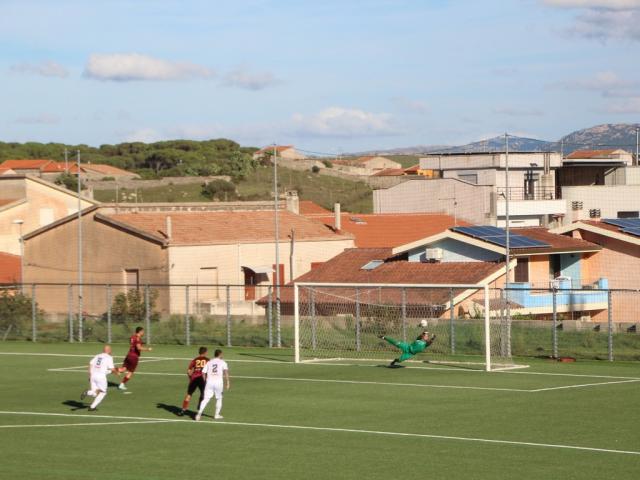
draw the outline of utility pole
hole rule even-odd
[[[505,291],[506,307],[506,352],[507,356],[511,357],[510,324],[510,293],[509,289],[510,285],[510,223],[509,198],[510,196],[509,183],[509,137],[508,133],[505,133],[505,188],[506,192],[505,201],[505,247],[506,269]]]
[[[82,220],[81,180],[80,171],[80,150],[77,150],[77,197],[78,203],[77,207],[78,233],[78,311],[78,341],[83,343],[83,265]]]
[[[68,151],[66,147],[64,150],[65,168],[65,173],[67,174],[69,173],[68,158]]]
[[[280,282],[281,284],[280,271],[279,244],[279,238],[278,197],[277,160],[277,149],[275,143],[273,146],[273,164],[274,172],[273,176],[274,186],[274,218],[275,240],[275,275],[276,311],[276,346],[281,348],[281,335],[280,316],[281,312],[280,293]]]
[[[640,165],[639,149],[640,139],[640,127],[636,126],[636,151],[635,164],[636,166]]]

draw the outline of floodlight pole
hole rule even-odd
[[[278,207],[279,195],[278,197],[277,163],[277,149],[275,143],[273,146],[273,164],[274,172],[273,176],[274,186],[274,215],[275,245],[275,273],[276,313],[276,346],[281,348],[281,331],[280,318],[281,312],[280,293],[280,282],[281,284],[280,271],[279,244],[279,228]]]
[[[636,127],[636,148],[635,165],[638,166],[640,165],[639,149],[640,145],[640,127]]]
[[[509,137],[508,133],[505,133],[505,189],[506,193],[505,198],[505,248],[506,270],[505,289],[506,311],[506,352],[507,356],[511,357],[510,324],[510,293],[509,289],[510,285],[510,262],[511,258],[510,251],[510,217],[509,204],[510,193],[509,186]]]
[[[81,184],[80,167],[80,150],[77,150],[77,199],[78,203],[77,207],[78,211],[77,213],[78,227],[77,233],[78,237],[78,301],[78,341],[83,343],[83,255],[82,251],[83,245],[82,216]]]

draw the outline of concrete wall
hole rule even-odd
[[[169,280],[173,284],[212,283],[210,275],[209,281],[202,281],[206,275],[215,269],[218,284],[245,285],[243,266],[274,266],[275,243],[262,243],[202,246],[175,246],[169,248],[169,261],[171,268]],[[344,240],[312,241],[296,242],[294,248],[293,275],[290,268],[290,242],[280,242],[280,262],[284,267],[284,276],[280,283],[285,283],[311,270],[311,263],[324,262],[343,252],[347,248],[354,247],[353,240]],[[226,292],[219,288],[200,288],[202,303],[210,303],[216,311],[211,313],[224,313],[226,306]],[[260,307],[255,306],[253,301],[245,302],[245,288],[233,288],[230,293],[235,313],[241,311],[252,314],[261,314],[265,311]],[[267,294],[267,287],[274,284],[274,272],[258,277],[259,285],[256,289],[256,299]],[[186,297],[183,293],[171,296],[171,312],[184,312]],[[190,311],[195,311],[198,307],[194,296],[191,300]]]
[[[589,209],[601,209],[601,218],[616,218],[619,211],[640,211],[640,185],[627,185],[605,186],[580,186],[562,187],[562,197],[566,203],[567,213],[564,219],[564,224],[569,224],[577,220],[589,219]],[[572,201],[578,201],[583,202],[583,206],[582,210],[572,210]]]
[[[417,262],[425,260],[425,248],[439,248],[443,249],[443,257],[442,262],[469,262],[496,261],[502,256],[498,253],[494,252],[452,239],[447,238],[413,250],[409,252],[409,261]]]
[[[493,187],[474,185],[452,179],[411,179],[389,189],[374,191],[374,213],[417,213],[421,212],[442,213],[453,215],[472,223],[481,224],[492,224],[495,220],[491,218],[490,193]]]
[[[126,283],[125,269],[139,269],[139,284],[166,284],[169,279],[167,257],[167,251],[159,245],[129,234],[96,220],[95,212],[84,215],[82,220],[83,238],[83,283],[118,284]],[[25,240],[25,283],[78,283],[78,226],[75,216],[72,220],[33,237]],[[53,312],[64,313],[68,310],[68,287],[40,286],[37,293],[38,305],[49,313]],[[84,290],[83,310],[91,315],[98,315],[106,312],[106,288],[86,286]],[[159,311],[166,311],[168,306],[168,298],[160,296],[158,305]],[[113,287],[113,295],[126,289],[122,287]],[[77,289],[74,289],[74,303],[77,302]]]
[[[11,208],[0,209],[0,251],[8,252],[16,255],[20,254],[20,226],[12,223],[16,220],[23,220],[22,231],[24,235],[41,227],[65,217],[70,214],[77,212],[77,199],[72,192],[22,177],[24,178],[1,178],[0,183],[0,198],[15,198],[15,194],[26,201]],[[92,204],[83,200],[82,207],[86,208]]]
[[[115,190],[116,187],[129,189],[159,187],[173,185],[202,184],[218,179],[230,181],[232,177],[226,176],[180,177],[166,177],[161,179],[149,180],[139,180],[127,178],[122,178],[112,181],[102,181],[101,179],[110,175],[103,174],[96,180],[90,180],[91,187],[95,190]]]
[[[489,153],[485,154],[461,154],[439,155],[438,154],[428,155],[420,159],[420,167],[423,169],[435,169],[439,170],[448,169],[464,169],[468,170],[488,168],[504,168],[506,165],[506,155],[503,153]],[[558,153],[544,153],[511,153],[509,156],[509,166],[512,168],[529,168],[531,163],[535,163],[542,169],[546,158],[551,168],[556,168],[562,166],[562,156]]]

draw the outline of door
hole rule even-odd
[[[248,268],[244,268],[244,284],[245,300],[255,300],[256,296],[256,273],[252,270]]]
[[[278,274],[279,272],[279,281],[280,285],[284,285],[285,283],[285,271],[284,264],[280,264]],[[273,278],[273,285],[276,286],[276,277],[275,273],[276,269],[276,265],[274,264],[272,265],[274,273]]]
[[[518,258],[517,263],[515,269],[515,283],[525,283],[529,282],[529,258]]]

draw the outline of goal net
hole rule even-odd
[[[294,314],[295,362],[360,361],[390,361],[400,355],[400,349],[379,336],[390,337],[398,342],[412,343],[423,330],[436,335],[435,342],[421,353],[407,361],[457,365],[463,368],[498,370],[523,367],[515,364],[511,356],[510,327],[504,306],[499,298],[491,298],[491,291],[487,286],[469,285],[414,285],[297,283],[294,287]]]

